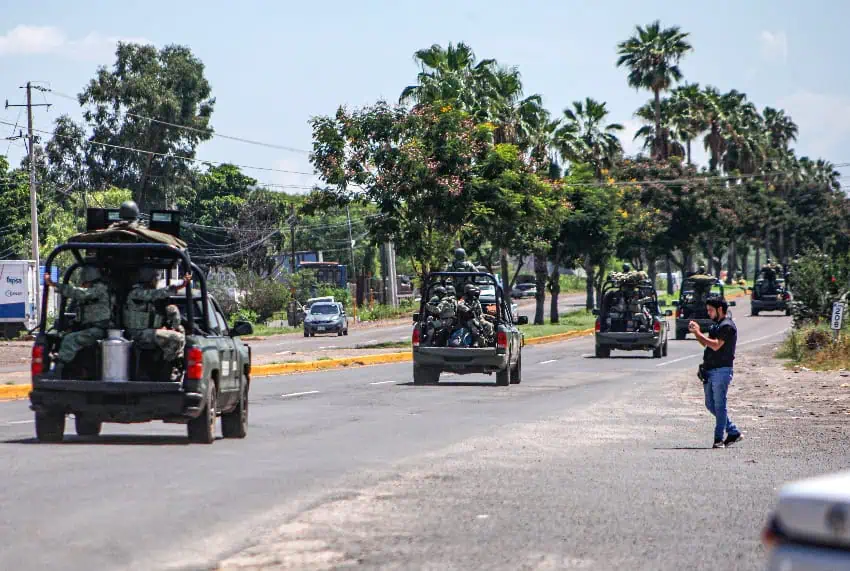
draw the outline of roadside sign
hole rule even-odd
[[[845,307],[843,303],[839,302],[834,302],[833,307],[831,322],[831,329],[837,331],[841,329],[843,321],[843,316]]]

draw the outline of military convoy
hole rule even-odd
[[[708,315],[705,302],[710,297],[719,297],[725,300],[725,290],[723,282],[715,277],[705,273],[702,267],[700,271],[685,278],[680,289],[678,301],[672,302],[676,309],[675,339],[680,340],[685,340],[688,334],[688,325],[691,320],[698,323],[702,332],[706,333],[713,323]],[[732,307],[736,305],[733,300],[728,306]]]
[[[55,248],[44,263],[48,273],[60,255],[69,252],[75,260],[64,272],[57,286],[46,275],[45,288],[55,286],[61,295],[57,320],[49,324],[43,295],[41,319],[32,352],[32,375],[31,408],[35,413],[36,436],[40,441],[57,442],[64,439],[66,415],[74,414],[77,435],[98,436],[104,422],[135,423],[155,420],[186,424],[190,442],[213,443],[216,421],[220,415],[224,438],[245,438],[247,430],[251,351],[238,337],[252,333],[250,322],[237,323],[231,330],[217,302],[208,293],[204,273],[191,261],[185,243],[179,237],[179,212],[153,211],[148,226],[137,221],[138,210],[132,202],[119,210],[89,209],[86,232]],[[172,274],[178,269],[184,280],[172,286]],[[165,288],[156,288],[155,277],[164,274]]]
[[[768,261],[761,269],[756,277],[754,285],[750,290],[751,296],[751,316],[757,316],[763,311],[783,311],[787,316],[791,316],[791,294],[788,289],[783,268]]]
[[[661,358],[668,354],[668,325],[666,317],[673,314],[669,311],[662,312],[655,287],[644,272],[630,272],[612,273],[603,284],[600,307],[592,311],[597,317],[595,325],[595,357],[600,358],[609,358],[612,350],[633,351],[637,350],[652,351],[653,358]]]
[[[491,274],[480,272],[450,272],[432,272],[423,287],[420,311],[413,315],[414,326],[412,339],[413,353],[413,382],[417,385],[438,383],[442,372],[461,374],[496,374],[496,385],[503,386],[520,383],[522,378],[522,363],[521,354],[524,343],[523,335],[517,326],[528,323],[527,317],[521,316],[515,322],[513,313],[496,278]],[[495,290],[494,302],[482,305],[479,298],[482,289],[489,286]]]

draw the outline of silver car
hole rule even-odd
[[[769,553],[768,571],[827,571],[850,570],[850,470],[830,475],[807,479],[792,483],[782,488],[777,505],[761,537]]]

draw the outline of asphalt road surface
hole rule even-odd
[[[271,337],[261,341],[250,341],[254,355],[266,361],[270,359],[284,360],[294,352],[298,353],[322,351],[331,351],[379,344],[410,341],[412,330],[412,321],[398,324],[359,328],[351,322],[349,335],[340,337],[336,333],[321,335],[306,339],[299,333]],[[562,313],[584,307],[585,296],[581,293],[559,296],[559,308]],[[518,302],[518,314],[528,316],[530,321],[534,318],[535,300],[525,299]],[[547,316],[549,309],[549,297],[546,301]]]
[[[0,507],[0,569],[180,569],[261,568],[277,560],[280,568],[358,567],[362,568],[499,569],[756,569],[760,555],[750,528],[763,517],[777,482],[797,472],[827,467],[830,462],[788,454],[747,459],[766,443],[749,438],[722,460],[710,449],[711,423],[697,402],[691,416],[669,408],[668,379],[696,368],[701,352],[695,341],[671,341],[668,359],[655,360],[644,354],[615,353],[612,359],[592,358],[593,338],[524,348],[523,384],[499,389],[488,376],[446,376],[439,386],[412,387],[409,363],[256,380],[252,386],[249,437],[241,441],[220,440],[211,446],[187,445],[184,427],[157,423],[137,426],[105,425],[101,439],[69,437],[63,445],[35,444],[31,414],[25,401],[0,403]],[[790,324],[785,317],[740,318],[740,351],[760,351]]]

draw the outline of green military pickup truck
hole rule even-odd
[[[128,219],[110,224],[110,213],[90,209],[87,231],[56,247],[44,263],[48,272],[62,255],[73,260],[62,275],[61,283],[70,283],[84,267],[97,267],[109,289],[114,317],[105,339],[80,350],[71,362],[57,368],[55,358],[64,337],[79,328],[64,296],[59,303],[58,319],[49,327],[47,321],[47,289],[43,295],[41,319],[32,352],[32,375],[31,408],[35,413],[35,428],[38,441],[58,442],[64,439],[66,415],[73,413],[78,436],[99,436],[103,422],[138,423],[156,420],[187,425],[189,441],[208,444],[215,441],[217,417],[221,418],[222,435],[226,438],[245,438],[247,430],[251,351],[239,338],[252,333],[251,323],[238,323],[230,329],[216,301],[208,294],[204,273],[191,262],[185,243],[179,239],[179,212],[153,211],[148,227]],[[165,275],[167,284],[174,270],[192,274],[192,286],[159,302],[158,312],[171,303],[179,308],[185,333],[185,351],[177,360],[165,363],[162,350],[155,346],[141,346],[123,337],[122,308],[137,271],[141,267],[153,268]]]
[[[527,317],[519,316],[514,323],[513,313],[507,303],[502,289],[493,275],[480,272],[435,272],[430,275],[423,292],[420,311],[413,315],[414,325],[412,342],[413,348],[413,380],[416,385],[438,383],[442,371],[457,374],[496,374],[496,385],[520,384],[522,377],[522,363],[521,354],[524,343],[523,333],[516,326],[528,323]],[[462,294],[464,287],[468,283],[473,283],[482,290],[488,286],[494,288],[495,298],[483,304],[483,313],[490,316],[493,329],[492,345],[475,347],[470,345],[470,336],[460,316],[443,316],[448,324],[433,336],[428,333],[429,322],[434,318],[426,311],[427,302],[431,299],[433,290],[439,286],[453,286],[458,294]]]

